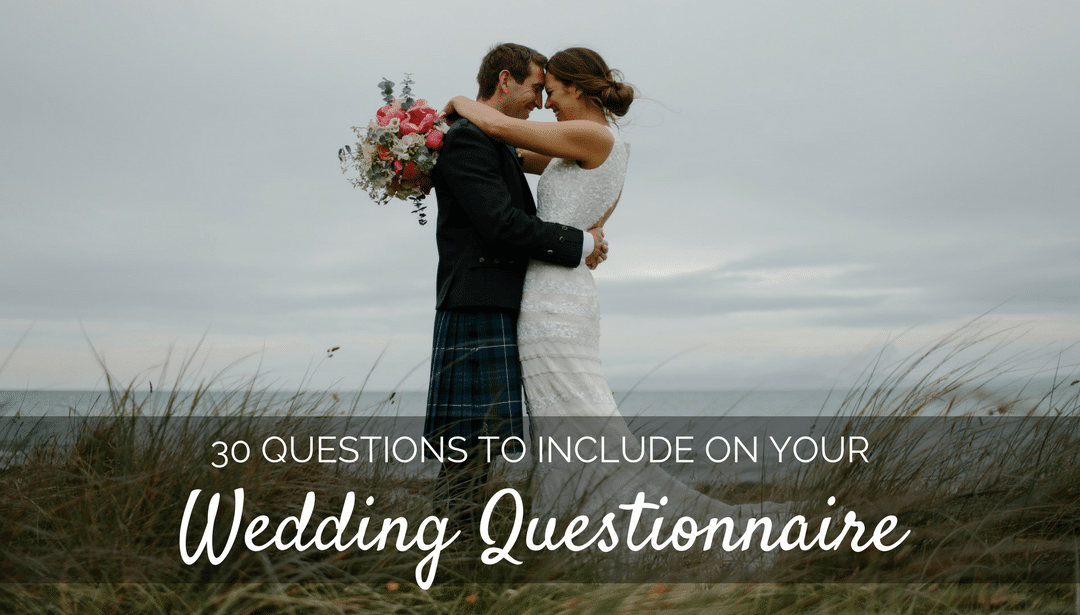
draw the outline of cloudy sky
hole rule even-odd
[[[103,386],[101,362],[120,380],[157,379],[166,358],[174,369],[198,347],[193,371],[266,374],[268,384],[345,388],[425,388],[433,311],[436,256],[433,225],[419,226],[401,202],[378,208],[342,177],[335,153],[382,103],[376,83],[412,72],[416,92],[438,105],[455,94],[474,95],[478,60],[497,41],[521,42],[547,53],[575,44],[594,48],[641,90],[623,134],[634,145],[623,199],[607,227],[612,255],[596,274],[604,311],[602,353],[613,388],[625,388],[651,372],[644,388],[770,388],[826,386],[863,366],[882,347],[898,357],[988,311],[997,328],[1016,327],[1023,345],[1059,348],[1080,338],[1080,78],[1080,4],[1073,2],[626,2],[619,8],[568,1],[543,2],[65,2],[5,0],[0,6],[0,173],[3,189],[0,260],[0,389],[83,389]],[[546,110],[532,119],[554,121]]]

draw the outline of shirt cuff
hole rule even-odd
[[[584,232],[582,250],[582,257],[581,255],[582,262],[592,253],[595,247],[595,241],[593,235],[588,232]]]

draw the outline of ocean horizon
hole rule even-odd
[[[619,408],[624,417],[647,416],[757,417],[786,416],[808,417],[847,414],[857,410],[858,403],[844,402],[860,389],[756,389],[738,390],[650,390],[612,391]],[[322,413],[338,416],[424,416],[427,391],[306,391],[254,390],[249,393],[260,408],[268,409],[273,413],[290,408],[318,409]],[[111,399],[119,393],[105,390],[0,390],[0,416],[95,416],[112,408]],[[995,397],[1014,406],[1017,401],[1034,406],[1054,388],[1051,378],[1000,382],[962,387],[952,396],[943,400],[936,409],[943,410],[952,404],[954,413],[977,409]],[[173,396],[184,401],[176,407],[190,407],[195,390],[133,391],[133,403],[142,405],[144,413],[151,415],[163,414]],[[246,390],[202,390],[199,407],[224,406],[233,407],[242,403]],[[1057,388],[1063,394],[1076,393],[1076,388],[1060,382]]]

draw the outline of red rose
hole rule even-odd
[[[436,129],[432,129],[427,135],[425,142],[425,144],[429,149],[436,150],[441,147],[443,140],[443,133]]]
[[[415,162],[410,161],[405,164],[402,173],[402,179],[407,182],[416,184],[422,176],[420,171]]]
[[[384,161],[389,161],[393,159],[393,154],[387,146],[381,144],[377,144],[376,149],[378,153],[380,159]]]
[[[433,186],[432,180],[427,176],[422,176],[417,183],[418,188],[420,188],[425,195],[429,194]]]

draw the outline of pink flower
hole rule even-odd
[[[436,129],[432,129],[427,135],[425,142],[426,147],[432,150],[436,150],[441,147],[443,140],[443,133]]]
[[[376,118],[378,122],[381,126],[387,126],[390,122],[390,120],[396,117],[403,122],[408,119],[408,115],[401,109],[390,105],[385,105],[377,111]]]
[[[434,125],[436,113],[432,108],[425,106],[414,105],[408,112],[410,122],[419,126],[422,132],[427,130]]]
[[[395,160],[392,165],[395,173],[401,173],[405,166],[400,160]],[[409,164],[414,164],[410,162]]]
[[[407,115],[401,119],[398,135],[402,137],[417,132],[422,133],[426,133],[433,128],[437,118],[436,112],[421,100],[414,104],[407,112],[400,111]],[[387,117],[394,117],[389,111]]]
[[[390,105],[385,105],[378,110],[376,114],[376,120],[380,126],[385,126],[389,123],[389,119],[388,114],[392,108]]]

